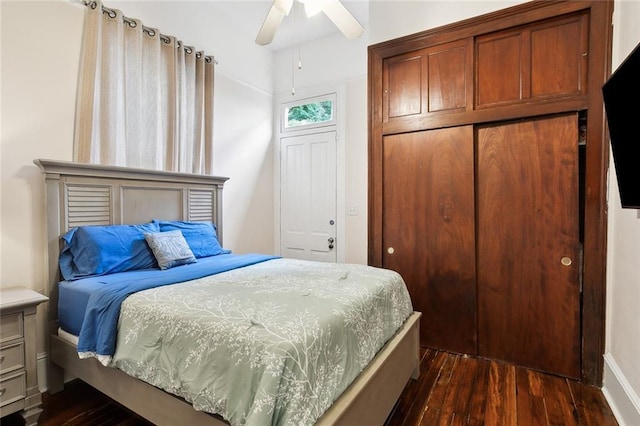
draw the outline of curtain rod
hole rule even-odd
[[[68,0],[94,9],[97,7],[97,2],[90,0]],[[112,9],[102,5],[101,7],[103,14],[107,14],[111,18],[116,18],[117,14],[116,9]],[[149,36],[153,38],[156,34],[156,30],[152,28],[142,25],[142,31]],[[136,21],[123,15],[123,19],[124,23],[129,25],[129,27],[134,28],[138,25]],[[177,43],[177,48],[183,47],[186,53],[189,54],[193,53],[193,49],[189,46],[183,46],[182,42],[178,40]],[[158,33],[158,37],[166,44],[170,43],[171,39],[170,37],[160,33]],[[219,63],[217,59],[212,56],[205,55],[205,61],[212,62],[216,65]],[[196,56],[198,59],[202,57],[202,52],[196,52]]]

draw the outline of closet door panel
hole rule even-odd
[[[478,330],[479,354],[533,368],[574,378],[580,378],[580,310],[578,208],[578,121],[576,113],[560,116],[477,127],[477,226]]]
[[[523,52],[527,45],[523,40],[524,35],[519,31],[510,31],[497,34],[479,37],[477,43],[476,87],[477,105],[480,108],[519,101],[526,95],[523,93],[522,76],[527,70],[527,52]]]
[[[422,49],[387,58],[383,61],[382,86],[383,123],[417,119],[434,114],[469,111],[473,109],[473,38],[467,38]]]
[[[383,248],[383,266],[397,271],[402,275],[409,289],[415,309],[422,312],[421,333],[421,345],[430,347],[469,354],[476,354],[476,328],[475,253],[473,177],[473,126],[458,127],[387,136],[383,141]]]
[[[478,36],[476,43],[476,96],[476,104],[479,109],[499,106],[534,100],[545,101],[551,98],[576,97],[586,94],[586,88],[588,61],[588,14],[580,13],[565,17],[542,21],[536,24]]]
[[[438,112],[458,112],[472,109],[472,94],[473,80],[472,65],[473,61],[472,53],[473,49],[472,39],[468,39],[435,47],[428,50],[428,66],[427,70],[428,104],[426,109],[429,113]]]
[[[531,98],[539,98],[553,96],[577,96],[585,93],[586,89],[588,40],[586,30],[588,26],[586,22],[587,16],[583,14],[566,19],[555,21],[531,29]]]
[[[385,121],[392,118],[418,114],[422,113],[422,89],[423,57],[419,55],[403,55],[388,61],[385,65],[385,72],[383,73],[385,80],[385,94],[387,99],[386,106],[387,104]]]

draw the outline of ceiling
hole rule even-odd
[[[290,14],[286,16],[279,28],[272,43],[263,47],[272,51],[276,51],[296,46],[296,45],[327,36],[341,33],[337,28],[322,12],[308,19],[304,12],[304,6],[295,0]],[[266,17],[273,1],[269,0],[237,1],[221,1],[213,3],[217,9],[245,31],[253,32],[256,36]],[[342,0],[343,4],[366,30],[368,22],[368,15],[369,7],[368,0]]]

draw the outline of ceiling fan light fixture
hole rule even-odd
[[[364,31],[363,27],[339,0],[297,0],[305,6],[305,12],[308,16],[312,16],[322,10],[325,14],[348,39],[354,39],[360,36]],[[293,5],[294,0],[273,0],[272,5],[260,29],[256,38],[256,43],[263,46],[271,43],[279,26],[282,22],[285,16],[289,15]]]

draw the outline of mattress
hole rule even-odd
[[[140,282],[164,285],[182,282],[208,275],[216,271],[220,272],[239,265],[253,264],[258,259],[274,258],[273,256],[267,257],[252,255],[223,254],[221,255],[201,258],[195,263],[164,271],[157,268],[130,271],[99,276],[90,277],[72,281],[63,281],[59,282],[58,316],[60,328],[69,333],[76,336],[80,335],[87,308],[91,298],[107,289],[128,282],[140,283]],[[234,262],[238,259],[249,259],[248,261]],[[233,262],[233,267],[226,266]]]

